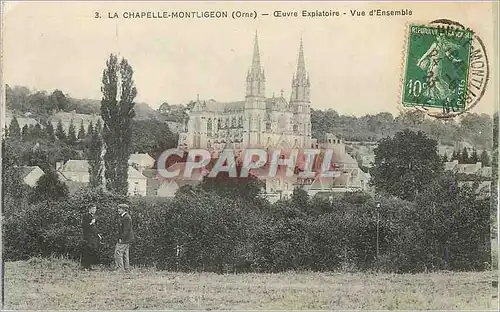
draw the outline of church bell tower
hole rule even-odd
[[[290,106],[293,108],[298,120],[298,134],[302,142],[300,143],[304,146],[308,146],[311,139],[310,107],[310,85],[309,76],[306,71],[302,39],[301,39],[300,43],[297,68],[297,72],[292,79],[292,90],[290,100]]]
[[[243,144],[247,147],[256,147],[262,144],[260,136],[263,128],[263,119],[265,112],[265,80],[266,82],[264,71],[261,67],[257,32],[255,33],[253,54],[251,67],[247,74],[246,85],[245,107],[243,133]]]

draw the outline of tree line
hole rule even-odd
[[[473,148],[472,153],[469,155],[468,149],[465,146],[462,151],[458,151],[454,150],[450,158],[449,159],[446,153],[443,156],[443,161],[452,161],[457,160],[459,164],[475,164],[480,162],[483,167],[487,167],[491,166],[491,161],[488,153],[485,149],[479,155],[476,148]]]
[[[462,115],[456,120],[443,120],[426,117],[425,113],[418,111],[403,111],[398,116],[394,116],[390,113],[384,112],[373,115],[369,114],[361,117],[342,115],[331,109],[323,110],[311,109],[311,115],[312,135],[319,140],[324,140],[325,133],[333,133],[338,135],[346,141],[376,142],[385,137],[392,136],[396,133],[405,129],[411,129],[417,131],[422,131],[442,145],[448,145],[453,146],[457,143],[462,141],[467,142],[479,149],[491,151],[493,143],[492,139],[493,135],[493,117],[487,114],[466,113]]]
[[[290,270],[336,271],[382,271],[399,273],[444,270],[484,270],[490,268],[490,216],[492,211],[489,192],[481,191],[478,184],[461,184],[454,173],[444,171],[443,164],[437,152],[437,142],[421,132],[406,130],[382,141],[377,148],[373,185],[376,193],[317,194],[311,198],[304,189],[296,188],[290,199],[283,199],[271,204],[263,196],[261,182],[253,177],[245,180],[231,181],[224,176],[204,179],[199,185],[181,187],[173,199],[151,198],[130,198],[93,188],[83,189],[71,197],[49,200],[29,205],[11,200],[4,211],[5,259],[20,260],[35,256],[62,255],[79,258],[79,216],[92,203],[99,203],[98,226],[105,239],[99,254],[102,263],[112,263],[112,249],[104,247],[113,244],[116,224],[115,209],[117,202],[129,202],[136,229],[136,240],[132,246],[132,264],[153,266],[159,269],[186,271],[210,271],[222,273],[245,272],[280,272]]]

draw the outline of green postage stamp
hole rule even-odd
[[[409,27],[404,74],[404,83],[402,95],[402,103],[404,107],[415,107],[441,109],[445,112],[456,112],[463,111],[466,105],[469,80],[469,72],[473,32],[467,29],[441,27],[430,25],[413,25]]]

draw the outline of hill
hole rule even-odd
[[[377,114],[358,117],[338,114],[334,109],[325,110],[311,109],[311,118],[312,136],[322,142],[326,133],[333,133],[346,141],[375,142],[386,136],[390,136],[403,129],[421,130],[438,141],[440,145],[451,146],[458,149],[465,144],[480,150],[492,150],[493,119],[491,115],[484,114],[466,113],[453,120],[442,120],[428,117],[423,113],[416,111],[407,111],[395,116],[387,112],[381,112]],[[31,91],[27,88],[22,86],[11,87],[6,85],[6,107],[13,114],[24,115],[28,113],[35,119],[43,122],[50,116],[59,111],[68,112],[74,111],[81,114],[100,114],[100,100],[74,98],[56,89],[50,94],[45,91]],[[146,103],[135,103],[136,120],[155,120],[163,122],[184,122],[187,117],[186,111],[193,107],[194,101],[186,104],[170,105],[164,102],[157,111],[153,109]]]
[[[17,86],[11,87],[6,84],[6,107],[11,115],[18,116],[29,114],[33,118],[42,121],[57,112],[74,112],[78,114],[94,114],[99,115],[101,102],[95,99],[86,99],[74,98],[60,90],[55,90],[50,94],[46,91],[33,91],[23,86]],[[147,103],[136,103],[135,108],[136,115],[135,119],[139,120],[150,119],[165,120],[164,116],[156,110],[152,109]]]

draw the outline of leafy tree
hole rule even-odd
[[[83,124],[83,120],[82,120],[80,125],[80,129],[79,129],[77,138],[80,140],[83,140],[85,137],[85,129]]]
[[[455,150],[454,149],[451,159],[451,161],[455,160],[459,160],[460,156],[460,154]]]
[[[196,102],[195,101],[191,101],[186,105],[186,109],[191,110],[193,109]]]
[[[20,138],[21,136],[21,129],[19,125],[18,121],[16,117],[13,117],[13,118],[11,121],[9,128],[9,136],[15,138]]]
[[[30,133],[28,125],[24,125],[21,132],[22,139],[25,143],[26,142],[30,140]]]
[[[165,103],[162,103],[158,109],[158,113],[159,112],[163,114],[167,115],[169,114],[171,110],[170,106],[167,102],[163,102]]]
[[[480,161],[479,156],[476,149],[474,148],[472,153],[469,159],[469,163],[474,164],[475,164]]]
[[[51,102],[51,106],[54,110],[59,111],[67,111],[70,105],[70,102],[66,97],[62,91],[55,89],[49,97],[49,101]]]
[[[484,149],[491,149],[492,145],[493,119],[490,115],[486,114],[467,113],[462,115],[460,119],[460,132],[464,134],[470,142],[477,146],[480,146]]]
[[[304,212],[308,212],[309,210],[309,196],[307,192],[303,188],[297,187],[296,187],[293,192],[291,198],[291,202],[293,206],[297,209]]]
[[[134,99],[137,93],[132,77],[133,71],[127,60],[123,58],[119,64],[116,55],[111,54],[102,75],[102,85],[101,90],[103,95],[101,103],[101,116],[104,122],[103,133],[102,133],[106,148],[106,152],[104,156],[106,185],[109,190],[119,194],[126,194],[128,187],[128,162],[131,152],[131,147],[132,129],[131,124],[135,115],[134,108]]]
[[[421,125],[424,121],[425,117],[425,113],[422,112],[417,110],[412,110],[402,113],[401,120],[403,124],[413,127],[417,127]]]
[[[42,116],[47,116],[51,114],[57,108],[49,99],[45,91],[39,91],[35,93],[30,95],[29,96],[27,101],[28,103],[29,108],[30,106],[30,111],[35,112],[37,115]]]
[[[15,86],[11,89],[13,93],[11,96],[6,99],[7,101],[7,107],[11,107],[12,109],[22,111],[20,112],[25,112],[30,110],[30,107],[28,103],[28,99],[30,95],[30,91],[28,88],[21,86]],[[11,99],[9,102],[9,98]]]
[[[31,135],[32,139],[38,139],[43,138],[45,137],[45,133],[42,128],[40,124],[38,122],[32,129]]]
[[[12,147],[11,141],[6,141],[4,138],[2,141],[2,198],[6,198],[8,196],[17,200],[23,199],[26,187],[25,186],[17,166],[21,165],[19,156],[16,152]]]
[[[102,130],[103,128],[101,120],[99,119],[96,123],[95,128],[94,126],[94,131],[101,133],[102,133]]]
[[[219,172],[216,177],[211,177],[205,176],[200,186],[201,189],[206,192],[215,192],[220,196],[226,198],[231,198],[234,200],[241,200],[249,202],[253,202],[262,203],[262,190],[264,186],[263,182],[251,174],[249,174],[247,178],[240,177],[242,165],[236,164],[237,177],[230,177],[228,172]]]
[[[489,156],[486,150],[483,150],[482,154],[481,152],[480,160],[481,162],[483,167],[487,167],[491,165]]]
[[[468,164],[470,161],[469,154],[468,156],[468,151],[466,147],[464,147],[460,156],[459,161],[462,164]]]
[[[166,123],[156,120],[132,120],[132,150],[135,152],[147,153],[153,155],[158,155],[167,149],[177,147],[178,135],[173,133],[172,132]]]
[[[448,162],[449,159],[447,153],[445,152],[442,157],[442,161],[444,162]]]
[[[92,132],[91,138],[90,145],[88,149],[88,154],[87,156],[89,164],[89,171],[90,179],[89,183],[91,187],[98,187],[102,185],[102,173],[103,169],[101,155],[102,157],[102,138],[98,132]]]
[[[94,132],[94,128],[93,123],[91,120],[90,122],[87,129],[87,135],[92,136],[93,132]]]
[[[46,150],[39,148],[32,148],[27,152],[26,156],[28,165],[31,166],[38,166],[45,172],[49,172],[53,166],[51,159],[51,155],[52,151]]]
[[[10,87],[7,83],[5,87],[6,103],[6,107],[11,109],[14,110],[20,109],[21,108],[17,106],[16,96],[14,92],[11,87]]]
[[[429,264],[442,265],[448,269],[473,269],[484,268],[484,264],[491,254],[489,236],[490,226],[489,221],[489,198],[479,191],[479,184],[474,183],[472,186],[460,183],[457,176],[451,174],[443,175],[434,181],[431,187],[417,197],[416,213],[413,217],[417,224],[413,226],[419,229],[420,234],[416,241],[421,241],[419,256],[422,262]],[[437,259],[445,264],[436,263]]]
[[[38,202],[47,200],[52,201],[57,201],[63,199],[69,195],[69,191],[67,185],[60,181],[55,171],[51,171],[45,173],[37,182],[34,188],[32,196],[32,202]]]
[[[371,184],[374,185],[377,191],[401,198],[407,200],[413,200],[417,194],[423,191],[434,179],[440,175],[443,170],[443,165],[437,151],[437,142],[420,131],[416,132],[409,130],[405,130],[397,133],[393,138],[386,138],[379,141],[378,147],[374,149],[375,155],[374,167],[371,172],[372,175]]]
[[[46,124],[45,129],[46,136],[50,142],[54,142],[55,140],[55,135],[53,126],[51,122],[49,120]]]
[[[69,145],[75,145],[77,140],[76,134],[76,130],[72,119],[71,121],[68,130],[68,132],[67,141]]]
[[[66,134],[61,121],[60,119],[57,125],[55,135],[58,139],[59,141],[64,142],[66,139]]]

